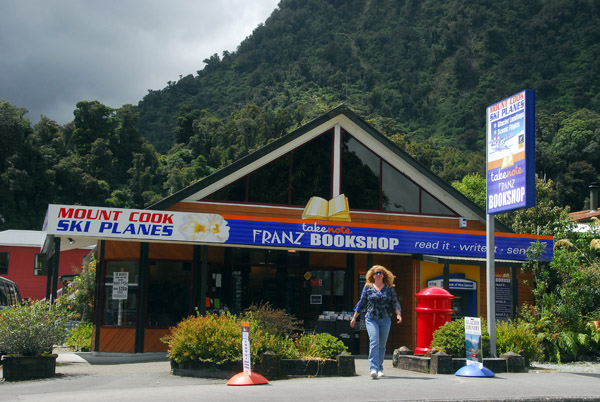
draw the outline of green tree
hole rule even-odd
[[[95,281],[97,261],[93,253],[90,259],[84,263],[68,288],[66,294],[61,297],[64,297],[63,304],[68,304],[71,310],[77,314],[82,322],[92,322],[94,296],[95,294]]]
[[[115,118],[115,111],[111,108],[104,105],[97,101],[81,101],[77,103],[77,107],[74,112],[75,117],[73,122],[75,127],[71,140],[76,152],[80,155],[87,155],[90,153],[92,144],[99,138],[109,142],[116,123]]]
[[[486,209],[486,179],[478,173],[475,173],[466,175],[461,181],[456,181],[452,182],[452,186],[470,199],[483,209]]]
[[[512,225],[512,229],[517,233],[549,235],[555,235],[557,228],[564,222],[568,220],[569,209],[558,206],[556,202],[556,184],[551,180],[543,180],[536,176],[536,205],[533,207],[525,208],[506,214],[500,218],[506,223]]]

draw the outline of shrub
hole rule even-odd
[[[466,344],[464,324],[464,319],[463,318],[448,322],[433,333],[433,338],[430,347],[442,350],[453,357],[460,358],[466,357]],[[482,317],[481,321],[482,331],[482,339],[483,357],[489,357],[490,341],[486,322]]]
[[[242,345],[241,322],[247,320],[248,316],[240,318],[227,313],[220,315],[192,316],[180,322],[176,327],[172,328],[170,334],[160,339],[168,345],[168,355],[170,359],[178,363],[189,361],[199,361],[220,364],[242,360]],[[265,325],[265,321],[259,320],[252,320],[250,324],[251,357],[253,366],[258,363],[262,354],[268,351],[272,351],[282,359],[303,358],[320,359],[332,359],[337,355],[346,350],[345,345],[335,337],[328,334],[297,335],[295,339],[280,331],[280,329],[270,325]],[[276,312],[272,316],[281,317],[282,312]]]
[[[39,356],[52,353],[53,345],[62,343],[66,336],[66,324],[73,315],[59,302],[53,304],[41,301],[35,301],[30,305],[21,305],[11,307],[0,312],[0,349],[8,354],[22,356]]]
[[[532,361],[538,360],[541,355],[540,347],[536,337],[533,324],[527,322],[523,320],[512,320],[504,322],[499,322],[496,327],[497,355],[512,351],[519,354],[524,358],[527,365]]]
[[[178,363],[186,361],[199,361],[220,364],[227,362],[240,360],[242,356],[241,347],[241,326],[232,315],[228,313],[220,315],[211,315],[190,317],[182,321],[172,329],[171,333],[160,340],[168,344],[168,357]]]
[[[298,336],[295,343],[301,358],[306,359],[333,359],[342,352],[347,351],[347,348],[341,340],[327,333],[320,333],[316,334],[305,334]]]
[[[296,332],[303,330],[302,326],[302,322],[282,309],[274,309],[269,302],[265,302],[258,305],[251,305],[244,313],[245,320],[249,322],[256,322],[260,328],[272,334],[279,335],[291,335]]]
[[[78,351],[83,351],[83,352],[91,350],[92,336],[93,328],[92,323],[88,322],[81,322],[76,326],[72,327],[70,331],[68,336],[65,341],[65,345]]]
[[[279,335],[270,333],[261,329],[257,323],[251,323],[251,327],[250,336],[252,360],[253,364],[258,363],[262,354],[268,351],[271,351],[283,359],[289,359],[298,358],[299,354],[293,339],[286,335]]]

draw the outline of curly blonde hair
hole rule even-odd
[[[374,280],[373,276],[374,272],[382,271],[384,274],[383,283],[388,287],[395,287],[394,283],[395,277],[388,269],[383,266],[379,265],[373,265],[368,271],[366,275],[366,282],[368,286],[372,286],[374,284]]]

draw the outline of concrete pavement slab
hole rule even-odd
[[[386,377],[372,380],[368,374],[368,361],[363,355],[356,358],[356,376],[344,377],[301,378],[272,381],[265,385],[233,387],[226,385],[226,380],[205,379],[174,376],[170,374],[170,364],[163,355],[162,361],[157,355],[153,361],[134,361],[142,356],[111,356],[113,363],[107,364],[107,360],[94,361],[109,356],[64,356],[57,365],[57,376],[51,379],[11,383],[0,383],[0,401],[128,401],[232,401],[257,402],[280,401],[388,401],[571,401],[600,401],[600,374],[551,372],[501,373],[492,378],[468,378],[451,375],[435,375],[418,373],[393,368],[389,359],[384,364]]]

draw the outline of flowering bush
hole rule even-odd
[[[0,350],[10,355],[25,356],[38,356],[52,353],[53,345],[61,343],[66,335],[66,324],[72,315],[60,302],[53,304],[41,301],[34,301],[31,305],[14,306],[0,312]]]

